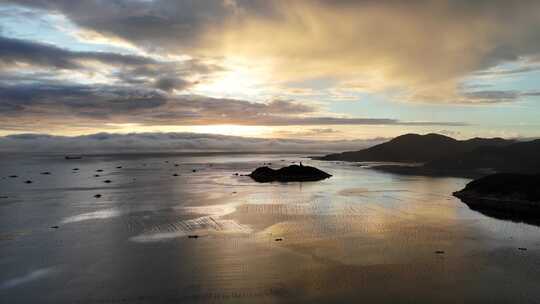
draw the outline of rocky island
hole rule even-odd
[[[298,165],[293,165],[281,168],[276,170],[266,166],[258,168],[248,175],[254,180],[261,183],[278,181],[279,182],[311,181],[317,181],[325,179],[331,177],[331,175],[325,172],[314,167],[308,166],[304,166],[302,164]]]
[[[453,193],[453,195],[459,198],[472,209],[499,218],[508,218],[530,222],[532,219],[536,223],[540,222],[540,174],[535,174],[531,175],[527,174],[498,173],[486,176],[475,180],[467,184],[465,188],[459,191]]]

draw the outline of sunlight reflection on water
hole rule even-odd
[[[519,299],[524,294],[539,295],[535,283],[540,282],[540,250],[539,227],[491,218],[471,210],[450,194],[467,184],[467,179],[402,176],[383,173],[351,164],[302,160],[305,165],[314,165],[332,174],[332,178],[320,182],[259,184],[242,175],[269,161],[275,168],[299,160],[299,156],[289,155],[204,156],[203,157],[169,156],[102,156],[67,162],[56,158],[25,159],[22,163],[4,161],[1,168],[35,182],[28,186],[17,179],[0,179],[0,193],[9,197],[0,201],[0,234],[9,237],[0,238],[0,282],[11,282],[0,294],[23,303],[34,302],[38,298],[46,303],[97,301],[145,298],[142,303],[222,300],[228,302],[267,300],[271,302],[312,302],[313,297],[345,302],[387,299],[388,290],[405,299],[430,298],[437,302],[453,303],[457,299],[492,299],[489,292],[494,288],[500,291],[502,300]],[[31,269],[48,269],[61,263],[63,271],[55,274],[55,280],[47,280],[49,271],[33,273]],[[19,283],[32,286],[32,293],[16,288]],[[44,171],[52,171],[50,176],[39,175]],[[94,176],[97,169],[103,170],[98,178]],[[518,251],[517,247],[526,247],[528,251]],[[34,278],[41,286],[31,285]],[[509,278],[521,286],[509,284]],[[200,236],[189,240],[188,235]],[[63,288],[69,282],[70,290]]]

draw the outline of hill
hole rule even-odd
[[[481,138],[475,138],[463,141],[457,140],[447,136],[432,133],[427,135],[411,134],[406,134],[395,138],[387,142],[362,150],[331,154],[318,158],[322,160],[355,161],[406,162],[425,163],[462,154],[473,150],[480,147],[503,146],[513,143],[513,141],[500,138],[493,138],[489,139]]]
[[[540,139],[527,142],[518,142],[506,145],[498,146],[482,146],[464,153],[448,156],[428,162],[419,166],[409,166],[391,165],[377,166],[376,169],[393,173],[415,175],[427,175],[450,176],[480,177],[488,174],[500,172],[510,173],[529,174],[540,173]]]

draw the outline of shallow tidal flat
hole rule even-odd
[[[345,163],[311,161],[296,155],[226,155],[204,156],[169,155],[123,155],[86,157],[77,161],[52,155],[3,156],[0,166],[0,303],[176,303],[193,302],[298,303],[359,301],[385,303],[410,302],[454,303],[458,302],[535,303],[540,300],[540,227],[492,218],[472,210],[451,195],[470,180],[459,178],[441,178],[393,175]],[[276,168],[300,161],[332,174],[331,178],[318,182],[260,184],[243,175],[266,162]]]

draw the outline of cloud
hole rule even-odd
[[[56,45],[0,36],[0,127],[2,131],[33,132],[48,129],[52,132],[84,129],[85,133],[112,128],[117,124],[134,124],[148,130],[171,130],[173,126],[232,124],[254,126],[312,126],[323,134],[327,126],[339,125],[358,126],[366,125],[387,126],[445,127],[468,125],[459,121],[405,121],[396,116],[411,108],[401,105],[383,110],[357,109],[350,113],[392,113],[382,117],[354,117],[344,112],[356,107],[373,107],[378,100],[480,105],[505,104],[539,96],[538,91],[526,90],[527,82],[513,90],[489,86],[488,80],[536,71],[540,56],[539,15],[540,1],[477,0],[412,0],[404,2],[389,0],[341,0],[333,1],[311,0],[227,0],[80,1],[62,0],[19,0],[1,2],[13,4],[0,12],[11,16],[6,35],[69,43],[87,50],[108,50],[104,51],[76,51]],[[24,36],[33,26],[14,28],[28,19],[38,18],[43,11],[59,18],[47,18],[48,28],[39,39],[35,33]],[[471,76],[481,78],[481,83],[467,83]],[[341,101],[339,106],[326,106],[335,99]],[[10,7],[25,8],[13,12]],[[412,117],[422,111],[413,110]],[[343,106],[345,100],[355,101]]]
[[[87,1],[74,3],[68,0],[47,1],[19,0],[13,3],[60,12],[81,28],[103,36],[125,40],[150,52],[169,54],[189,54],[194,57],[207,56],[218,58],[239,57],[268,64],[269,73],[277,82],[324,76],[350,82],[361,80],[363,87],[373,90],[383,90],[387,88],[399,88],[404,92],[398,99],[422,102],[458,102],[462,100],[458,87],[461,79],[475,72],[482,71],[506,62],[527,58],[538,58],[540,51],[540,38],[538,33],[540,2],[532,0],[514,1],[502,0],[480,1],[458,0],[413,0],[405,2],[364,0],[356,1],[345,0],[335,1],[309,0],[287,1],[283,0],[269,1],[256,0],[218,1],[207,0],[189,1],[156,0],[152,1]]]
[[[29,131],[56,125],[81,125],[121,123],[132,123],[151,126],[164,125],[186,126],[191,125],[215,125],[226,124],[276,126],[299,125],[379,125],[434,126],[461,126],[466,124],[459,122],[434,122],[426,121],[410,122],[386,118],[359,118],[322,116],[318,115],[317,108],[289,100],[274,99],[264,103],[234,99],[216,98],[194,95],[169,95],[159,90],[139,89],[121,86],[96,86],[51,84],[47,85],[42,83],[31,85],[0,85],[0,115],[6,117],[0,123],[0,128],[9,129],[18,125],[27,127]]]
[[[25,151],[71,153],[109,153],[132,152],[154,152],[158,151],[167,152],[215,152],[219,151],[230,152],[273,152],[294,151],[315,153],[362,149],[382,142],[386,139],[379,138],[364,140],[338,140],[326,141],[283,139],[266,139],[191,133],[143,133],[121,134],[98,133],[90,135],[70,137],[35,134],[23,134],[0,137],[0,151],[9,152],[20,152]]]
[[[110,115],[128,113],[134,114],[141,110],[158,108],[166,103],[166,96],[157,91],[137,90],[128,88],[108,86],[61,85],[53,84],[49,85],[39,84],[35,85],[0,86],[0,112],[4,115],[21,115],[62,116],[67,115],[106,118]]]
[[[425,121],[410,122],[406,121],[401,121],[396,119],[382,118],[359,118],[337,117],[327,117],[323,116],[321,117],[266,117],[261,120],[252,122],[255,125],[282,126],[291,125],[390,125],[413,126],[465,126],[469,124],[460,122],[447,122]],[[248,119],[247,124],[251,124]]]
[[[52,45],[26,40],[4,37],[0,36],[0,67],[4,68],[0,75],[3,79],[20,80],[22,72],[32,72],[41,68],[42,72],[41,79],[27,79],[27,82],[33,82],[60,78],[58,71],[67,71],[64,78],[77,79],[87,81],[101,75],[100,83],[115,83],[121,85],[138,85],[170,92],[174,90],[182,91],[189,88],[198,83],[197,78],[202,78],[223,70],[220,66],[212,63],[204,63],[196,59],[168,61],[161,61],[146,56],[130,55],[107,52],[89,52],[73,51]],[[75,77],[73,73],[78,73]]]
[[[195,44],[199,36],[211,25],[218,27],[228,18],[235,16],[238,11],[232,5],[227,5],[226,1],[202,0],[173,1],[169,0],[143,1],[103,1],[93,0],[75,3],[69,0],[38,1],[32,0],[19,0],[15,1],[7,1],[19,5],[23,5],[53,11],[57,11],[65,15],[72,21],[84,29],[88,29],[103,36],[111,36],[132,42],[139,46],[156,51],[161,50],[173,51],[186,48]],[[263,1],[240,1],[242,9],[258,6],[255,2]]]
[[[395,119],[379,118],[356,118],[319,115],[317,108],[289,100],[273,99],[266,103],[227,98],[214,98],[189,94],[178,95],[174,92],[185,90],[198,82],[182,79],[193,74],[206,75],[221,71],[221,67],[194,59],[172,64],[155,60],[149,57],[101,52],[76,52],[50,45],[12,38],[0,37],[0,62],[5,66],[13,66],[17,71],[19,63],[61,70],[95,73],[87,64],[88,60],[118,66],[109,73],[108,78],[114,80],[111,84],[96,83],[92,84],[82,84],[55,78],[53,70],[24,74],[7,70],[0,73],[0,115],[5,117],[0,123],[0,129],[15,131],[31,131],[46,128],[65,128],[65,126],[93,128],[106,124],[123,123],[133,123],[141,125],[179,125],[228,124],[273,126],[302,125],[464,125],[458,122],[403,122]]]
[[[191,82],[181,79],[169,77],[162,77],[158,79],[157,79],[155,83],[155,87],[164,91],[168,91],[169,92],[175,89],[182,90],[191,86],[192,84]]]
[[[371,92],[399,88],[402,92],[397,99],[418,102],[444,102],[453,103],[461,101],[458,85],[463,78],[475,72],[540,53],[540,41],[537,29],[540,24],[540,18],[536,12],[540,10],[540,3],[536,1],[413,1],[402,3],[394,1],[300,1],[288,2],[274,1],[273,14],[247,16],[243,19],[229,22],[218,36],[214,30],[207,35],[207,43],[221,46],[224,52],[274,62],[274,75],[281,78],[332,77],[346,81],[361,80]],[[273,37],[273,39],[257,39],[257,37]]]
[[[513,75],[526,73],[540,71],[540,65],[534,64],[536,65],[521,66],[516,68],[504,69],[496,69],[480,71],[474,73],[473,75],[478,76],[498,76]]]
[[[93,60],[109,64],[124,65],[141,65],[156,64],[157,62],[150,58],[132,55],[126,55],[104,52],[77,52],[66,50],[55,46],[19,39],[0,37],[0,61],[3,65],[7,65],[22,62],[33,65],[51,67],[62,69],[79,69],[83,68],[82,61]]]
[[[336,134],[341,133],[339,130],[337,130],[330,128],[311,128],[311,129],[295,131],[293,130],[283,130],[272,132],[275,134],[286,137],[291,138],[315,137],[319,139],[329,135],[332,136]]]
[[[496,90],[492,91],[481,91],[467,92],[462,95],[466,99],[461,103],[498,103],[505,102],[514,101],[520,96],[519,92],[513,91],[499,91]]]
[[[457,103],[466,104],[492,104],[514,102],[519,100],[524,97],[531,96],[540,96],[540,92],[536,91],[527,91],[505,90],[483,90],[481,91],[468,91],[461,93],[461,99],[457,101]]]

